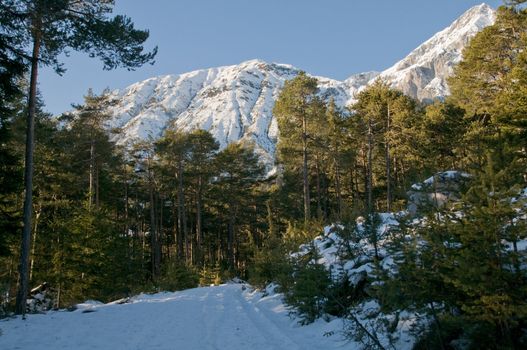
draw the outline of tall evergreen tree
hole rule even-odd
[[[303,201],[304,215],[304,219],[306,222],[311,219],[310,200],[310,193],[308,173],[309,161],[309,141],[310,137],[308,130],[311,122],[316,116],[317,109],[315,108],[316,100],[316,94],[318,90],[316,78],[309,77],[302,71],[297,77],[286,82],[280,95],[274,106],[273,113],[277,119],[281,136],[280,142],[278,146],[280,154],[284,155],[289,152],[293,151],[297,148],[297,144],[301,143],[302,165]]]
[[[182,261],[189,258],[190,251],[189,246],[188,228],[187,221],[185,193],[184,189],[185,185],[184,175],[187,161],[188,162],[190,147],[188,140],[188,134],[175,130],[167,130],[163,138],[156,143],[157,151],[165,162],[165,169],[169,170],[176,181],[175,185],[177,189],[175,198],[177,198],[177,228],[178,236],[176,240],[178,243],[178,258]]]
[[[194,262],[199,264],[203,262],[204,238],[203,210],[204,206],[204,200],[203,196],[209,186],[209,181],[213,174],[213,164],[215,155],[219,148],[219,144],[214,138],[211,133],[203,130],[196,130],[189,134],[188,139],[190,148],[189,163],[188,171],[190,175],[193,190],[195,198],[195,209],[196,217],[195,221],[196,233],[195,242],[196,240],[196,252]]]
[[[328,104],[326,116],[329,128],[328,129],[329,132],[327,136],[328,150],[333,167],[333,174],[335,185],[335,192],[337,213],[336,218],[340,221],[343,211],[343,195],[341,175],[342,169],[342,164],[343,142],[345,132],[344,125],[344,119],[341,111],[337,107],[333,99]]]
[[[390,212],[394,198],[394,187],[396,178],[403,179],[406,174],[401,168],[407,163],[415,162],[417,141],[417,136],[415,129],[419,127],[420,121],[420,116],[417,110],[415,101],[396,90],[391,88],[384,82],[379,80],[358,94],[356,103],[350,107],[358,134],[358,146],[365,149],[365,181],[366,185],[365,206],[369,214],[378,208],[377,202],[385,202],[384,208]],[[385,200],[381,201],[379,197],[380,193],[384,194]]]
[[[503,164],[507,164],[520,153],[525,158],[524,150],[527,124],[523,112],[525,103],[522,93],[523,71],[525,67],[523,56],[525,49],[525,36],[527,32],[527,10],[503,6],[498,9],[495,23],[478,33],[463,51],[464,60],[454,69],[454,75],[449,79],[452,94],[450,101],[467,111],[465,117],[468,123],[468,128],[464,138],[468,161],[473,164],[476,171],[481,171],[486,161],[486,149],[492,147],[500,150]]]
[[[234,269],[237,267],[237,251],[239,251],[238,236],[241,218],[245,216],[248,204],[250,203],[252,189],[256,183],[263,175],[264,169],[260,163],[252,148],[247,147],[240,144],[230,144],[216,156],[216,161],[218,177],[215,182],[215,195],[218,200],[219,208],[226,214],[227,238],[226,256],[229,268]]]
[[[38,68],[43,65],[53,65],[58,72],[63,71],[58,58],[60,54],[69,48],[74,50],[86,52],[91,56],[97,56],[103,61],[105,70],[122,66],[132,69],[152,60],[156,52],[144,53],[142,44],[148,37],[148,31],[135,30],[130,19],[124,16],[109,17],[113,6],[113,1],[88,0],[84,1],[58,0],[10,0],[2,2],[2,11],[11,14],[15,18],[9,32],[15,39],[5,46],[18,57],[31,63],[28,99],[28,109],[25,166],[25,183],[24,226],[21,250],[20,277],[20,285],[17,297],[16,313],[21,314],[25,312],[25,303],[28,291],[28,269],[32,211],[34,131],[34,122],[36,107]],[[32,42],[31,48],[28,50],[27,42]]]

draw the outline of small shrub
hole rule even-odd
[[[205,266],[200,270],[199,285],[202,286],[206,286],[217,285],[221,284],[222,279],[221,278],[221,270],[220,266],[217,264],[213,266]]]
[[[262,250],[255,252],[254,261],[249,271],[249,282],[254,286],[258,288],[263,288],[268,284],[272,282],[277,283],[282,291],[288,289],[291,283],[291,275],[293,271],[287,251],[279,238],[274,238],[269,240]]]
[[[365,289],[367,282],[366,278],[363,279],[355,285],[351,284],[347,276],[339,281],[334,283],[328,288],[327,295],[327,301],[324,308],[326,314],[341,317],[345,317],[349,312],[349,310],[352,306],[364,301],[367,296]]]
[[[197,287],[199,282],[199,275],[196,270],[190,267],[180,263],[170,263],[166,265],[166,266],[161,276],[157,281],[158,287],[161,290],[173,291],[186,289],[193,288]]]
[[[292,285],[285,292],[285,302],[294,308],[296,313],[302,318],[301,324],[307,324],[312,322],[323,314],[328,291],[331,284],[331,279],[329,273],[324,266],[316,263],[320,256],[315,246],[311,245],[309,252],[297,258],[293,263]]]

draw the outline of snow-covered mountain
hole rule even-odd
[[[186,131],[198,128],[210,131],[223,147],[229,143],[241,140],[255,143],[256,151],[267,164],[272,164],[278,133],[276,122],[272,114],[272,109],[285,81],[294,77],[300,70],[290,65],[270,63],[259,60],[250,60],[237,65],[205,69],[179,75],[169,75],[152,78],[112,92],[113,103],[109,111],[113,117],[108,126],[121,128],[122,132],[117,137],[118,143],[123,144],[142,139],[156,139],[161,136],[166,127],[173,126]],[[405,58],[383,72],[368,72],[354,75],[342,82],[318,76],[321,97],[333,97],[338,105],[345,106],[352,102],[356,93],[380,76],[394,87],[420,100],[425,100],[448,95],[446,79],[452,72],[453,66],[460,61],[462,49],[472,36],[495,21],[495,11],[485,3],[469,10],[447,28],[435,35],[413,51]]]
[[[445,78],[452,74],[453,68],[462,58],[462,50],[473,36],[486,27],[493,24],[495,20],[495,10],[485,4],[481,4],[470,9],[448,27],[438,33],[414,50],[405,58],[380,74],[380,75],[406,94],[421,100],[433,99],[437,97],[441,97],[450,94]]]

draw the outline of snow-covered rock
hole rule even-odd
[[[372,285],[380,285],[384,282],[378,280],[379,269],[389,276],[398,274],[398,261],[404,255],[399,245],[402,239],[422,247],[427,246],[427,242],[418,231],[431,226],[429,218],[421,216],[412,217],[410,209],[396,213],[378,213],[374,226],[377,243],[377,252],[367,231],[365,218],[359,217],[355,225],[333,225],[324,228],[324,232],[310,242],[301,246],[297,252],[292,253],[292,258],[296,259],[305,256],[317,256],[310,262],[324,266],[334,282],[345,281],[355,288],[366,290]],[[345,328],[350,327],[348,335],[360,334],[360,330],[355,326],[359,323],[378,337],[378,341],[386,348],[412,349],[418,335],[417,329],[425,330],[432,320],[424,311],[406,309],[390,314],[384,313],[374,295],[371,295],[350,308],[349,315],[355,316],[347,319]],[[445,171],[411,186],[413,193],[421,200],[429,199],[432,194],[452,203],[460,200],[464,184],[472,178],[469,174],[457,171]],[[519,269],[527,269],[527,239],[523,233],[514,243],[503,238],[501,242],[504,248],[510,252],[515,251],[519,259]],[[517,215],[511,222],[518,224],[527,220],[527,187],[510,198],[510,203]],[[452,208],[440,214],[435,214],[438,220],[447,221],[458,220],[466,216],[463,212]],[[444,241],[443,244],[450,249],[462,249],[462,243],[454,241]],[[386,322],[393,323],[393,327],[386,327]]]
[[[418,213],[424,214],[431,208],[441,208],[449,202],[458,201],[461,197],[462,191],[472,177],[468,173],[457,171],[447,171],[438,173],[420,183],[413,184],[407,193],[408,201],[408,210],[411,215],[415,215]]]
[[[136,83],[124,89],[113,91],[111,95],[113,102],[108,112],[113,116],[108,126],[122,130],[116,138],[117,143],[124,144],[138,140],[157,139],[169,125],[183,130],[204,129],[210,131],[223,148],[229,143],[241,140],[254,143],[256,151],[267,165],[273,164],[278,132],[277,124],[272,114],[272,109],[285,81],[297,75],[300,70],[290,65],[264,62],[260,60],[250,60],[237,65],[205,69],[179,75],[160,76]],[[320,95],[326,99],[333,98],[338,106],[343,107],[352,103],[357,93],[380,76],[394,87],[420,100],[442,97],[449,93],[445,80],[452,72],[452,67],[461,60],[461,51],[470,38],[483,28],[493,23],[495,17],[494,10],[487,5],[483,4],[469,10],[450,26],[437,34],[413,51],[405,58],[383,72],[369,72],[356,74],[343,81],[319,77]]]

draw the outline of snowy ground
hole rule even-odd
[[[290,318],[279,294],[263,297],[261,293],[254,292],[240,284],[227,284],[222,286],[198,288],[172,293],[161,293],[134,297],[126,304],[102,304],[86,303],[74,312],[60,311],[37,315],[29,315],[25,321],[20,318],[0,320],[0,350],[21,349],[109,349],[113,350],[124,349],[198,349],[211,350],[216,349],[243,350],[276,349],[351,349],[352,345],[343,341],[339,335],[343,321],[337,320],[330,322],[319,320],[309,326],[299,326],[296,320]],[[324,336],[329,332],[335,333],[331,336]]]

